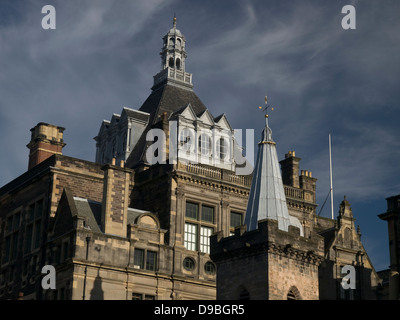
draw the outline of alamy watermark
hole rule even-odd
[[[341,285],[344,290],[352,289],[356,289],[356,274],[355,267],[351,265],[346,265],[342,267],[341,272],[342,276],[343,274],[346,275],[342,278]]]
[[[346,265],[342,267],[341,272],[342,275],[346,275],[342,278],[341,285],[344,290],[352,289],[356,289],[356,274],[355,267],[350,265]],[[45,265],[40,272],[46,275],[42,277],[41,285],[44,290],[52,289],[56,289],[56,271],[53,265]]]
[[[42,278],[41,285],[44,290],[52,289],[56,289],[56,271],[53,265],[44,265],[41,271],[42,274],[47,274]]]
[[[46,5],[42,7],[41,13],[46,15],[42,18],[41,25],[44,30],[52,30],[56,29],[56,8],[52,5]],[[354,5],[345,5],[342,9],[341,13],[346,15],[342,18],[341,25],[344,30],[352,29],[356,29],[356,11]]]

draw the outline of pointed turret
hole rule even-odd
[[[287,206],[276,148],[276,144],[272,138],[272,131],[268,123],[268,113],[265,116],[265,127],[262,133],[262,139],[259,143],[258,153],[249,197],[245,220],[248,231],[257,229],[258,225],[258,221],[266,219],[278,220],[278,228],[287,232],[290,224],[300,229],[300,233],[303,237],[303,229],[298,219],[289,215]]]

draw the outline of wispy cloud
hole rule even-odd
[[[101,121],[121,111],[123,104],[138,109],[150,92],[153,77],[160,69],[161,37],[171,28],[174,11],[178,18],[178,27],[186,37],[188,57],[186,67],[193,75],[196,92],[214,115],[225,113],[234,128],[253,128],[257,139],[264,123],[258,108],[267,94],[275,109],[270,121],[280,158],[289,150],[295,150],[301,161],[302,168],[312,171],[318,179],[317,188],[319,205],[324,199],[329,187],[328,134],[332,133],[333,147],[335,199],[340,199],[345,193],[351,201],[377,200],[396,193],[400,188],[398,127],[400,74],[400,23],[399,18],[400,4],[397,0],[353,2],[357,9],[357,30],[345,31],[341,28],[341,7],[351,1],[332,1],[304,0],[300,1],[191,1],[133,0],[54,1],[57,12],[57,30],[45,32],[41,27],[41,8],[49,1],[2,1],[0,6],[0,146],[6,151],[0,159],[0,186],[27,170],[29,131],[40,120],[65,127],[65,154],[89,160],[94,160],[95,148],[93,138],[97,133]]]

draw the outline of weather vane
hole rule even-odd
[[[268,115],[268,108],[271,108],[272,112],[274,109],[272,106],[268,105],[267,100],[267,96],[265,96],[265,105],[264,109],[262,106],[259,106],[259,109],[263,109],[261,110],[266,112],[265,118],[266,117],[267,119]]]

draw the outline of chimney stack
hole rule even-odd
[[[124,162],[121,161],[121,166],[116,166],[115,158],[112,159],[112,164],[108,164],[102,167],[104,174],[104,181],[103,196],[101,220],[101,225],[103,232],[123,237],[127,237],[127,222],[130,188],[133,176],[133,170],[124,167]]]
[[[45,160],[54,154],[62,154],[62,148],[66,145],[63,141],[63,132],[65,128],[41,122],[31,129],[31,140],[27,146],[30,149],[28,170]]]
[[[301,158],[295,156],[295,151],[290,151],[286,154],[285,155],[285,159],[280,161],[282,172],[282,180],[284,185],[286,185],[298,188],[300,187],[299,178],[299,163],[301,159]]]

